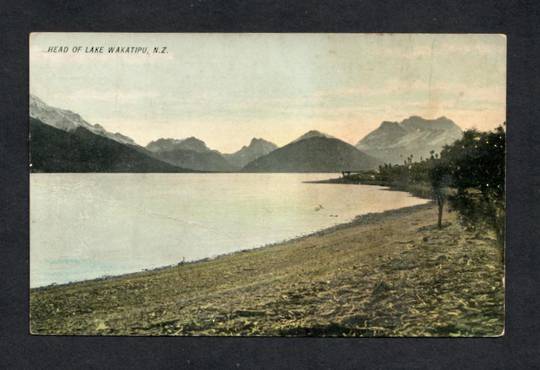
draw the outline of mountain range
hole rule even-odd
[[[445,117],[441,117],[433,120],[429,120],[418,116],[412,116],[398,123],[398,122],[383,121],[380,126],[362,139],[356,144],[356,148],[381,160],[386,163],[397,164],[402,164],[411,154],[414,160],[420,160],[423,158],[429,158],[432,152],[440,152],[444,145],[449,144],[462,137],[462,129],[451,120]]]
[[[30,95],[30,116],[32,172],[182,172],[191,171],[214,172],[323,172],[356,171],[372,169],[383,163],[401,163],[412,154],[414,160],[429,157],[431,151],[439,152],[443,146],[461,137],[462,131],[454,122],[445,117],[429,120],[416,116],[409,117],[401,122],[382,122],[378,128],[367,135],[354,146],[327,134],[314,130],[309,131],[281,148],[263,138],[253,138],[250,143],[233,153],[221,153],[208,147],[204,141],[194,137],[182,139],[162,138],[153,141],[143,147],[127,136],[105,130],[102,126],[85,121],[80,115],[69,110],[51,107],[35,96]]]

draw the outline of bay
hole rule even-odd
[[[35,287],[127,273],[215,256],[286,240],[349,221],[360,215],[420,204],[427,202],[404,192],[388,191],[379,186],[305,183],[335,177],[337,174],[249,174],[245,173],[185,174],[30,174],[30,286]]]

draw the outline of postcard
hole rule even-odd
[[[30,85],[29,108],[30,146],[30,333],[37,335],[416,337],[490,337],[504,334],[506,79],[506,37],[499,34],[93,33],[31,33],[30,38]]]

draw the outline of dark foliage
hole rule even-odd
[[[463,137],[452,144],[445,146],[441,152],[440,156],[432,151],[430,158],[415,162],[412,155],[407,158],[402,165],[385,164],[379,167],[379,171],[355,175],[347,180],[357,180],[362,183],[371,183],[391,186],[395,188],[407,190],[417,195],[426,196],[425,189],[429,189],[430,195],[437,203],[439,208],[438,225],[442,227],[442,211],[447,199],[454,210],[458,211],[462,223],[470,229],[476,229],[480,227],[487,227],[495,231],[498,241],[502,244],[504,240],[505,214],[505,129],[501,126],[492,131],[486,132],[480,132],[474,129],[465,131]]]
[[[450,198],[452,206],[459,211],[463,224],[473,229],[481,225],[487,226],[494,230],[500,243],[504,242],[505,222],[505,131],[501,125],[493,131],[487,132],[479,132],[473,129],[465,132],[464,137],[453,145],[444,148],[441,154],[442,158],[446,160],[449,165],[448,171],[452,178],[452,185],[456,192]]]

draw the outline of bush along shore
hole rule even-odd
[[[294,240],[258,249],[243,251],[213,259],[105,279],[32,289],[30,293],[31,334],[130,335],[200,335],[321,336],[497,336],[502,334],[504,326],[504,270],[498,254],[497,237],[490,229],[470,230],[461,225],[456,212],[445,212],[443,225],[440,229],[435,222],[438,207],[432,203],[358,217],[355,221]]]
[[[431,151],[431,157],[414,162],[412,154],[401,164],[385,164],[379,167],[377,171],[343,172],[343,177],[320,182],[366,184],[387,186],[391,189],[408,191],[416,196],[433,199],[438,206],[437,224],[441,229],[444,206],[449,205],[458,212],[460,222],[469,230],[490,229],[495,233],[500,250],[501,261],[504,262],[505,221],[505,151],[506,133],[502,125],[492,131],[482,132],[473,129],[465,131],[462,138],[444,147],[440,154]]]

